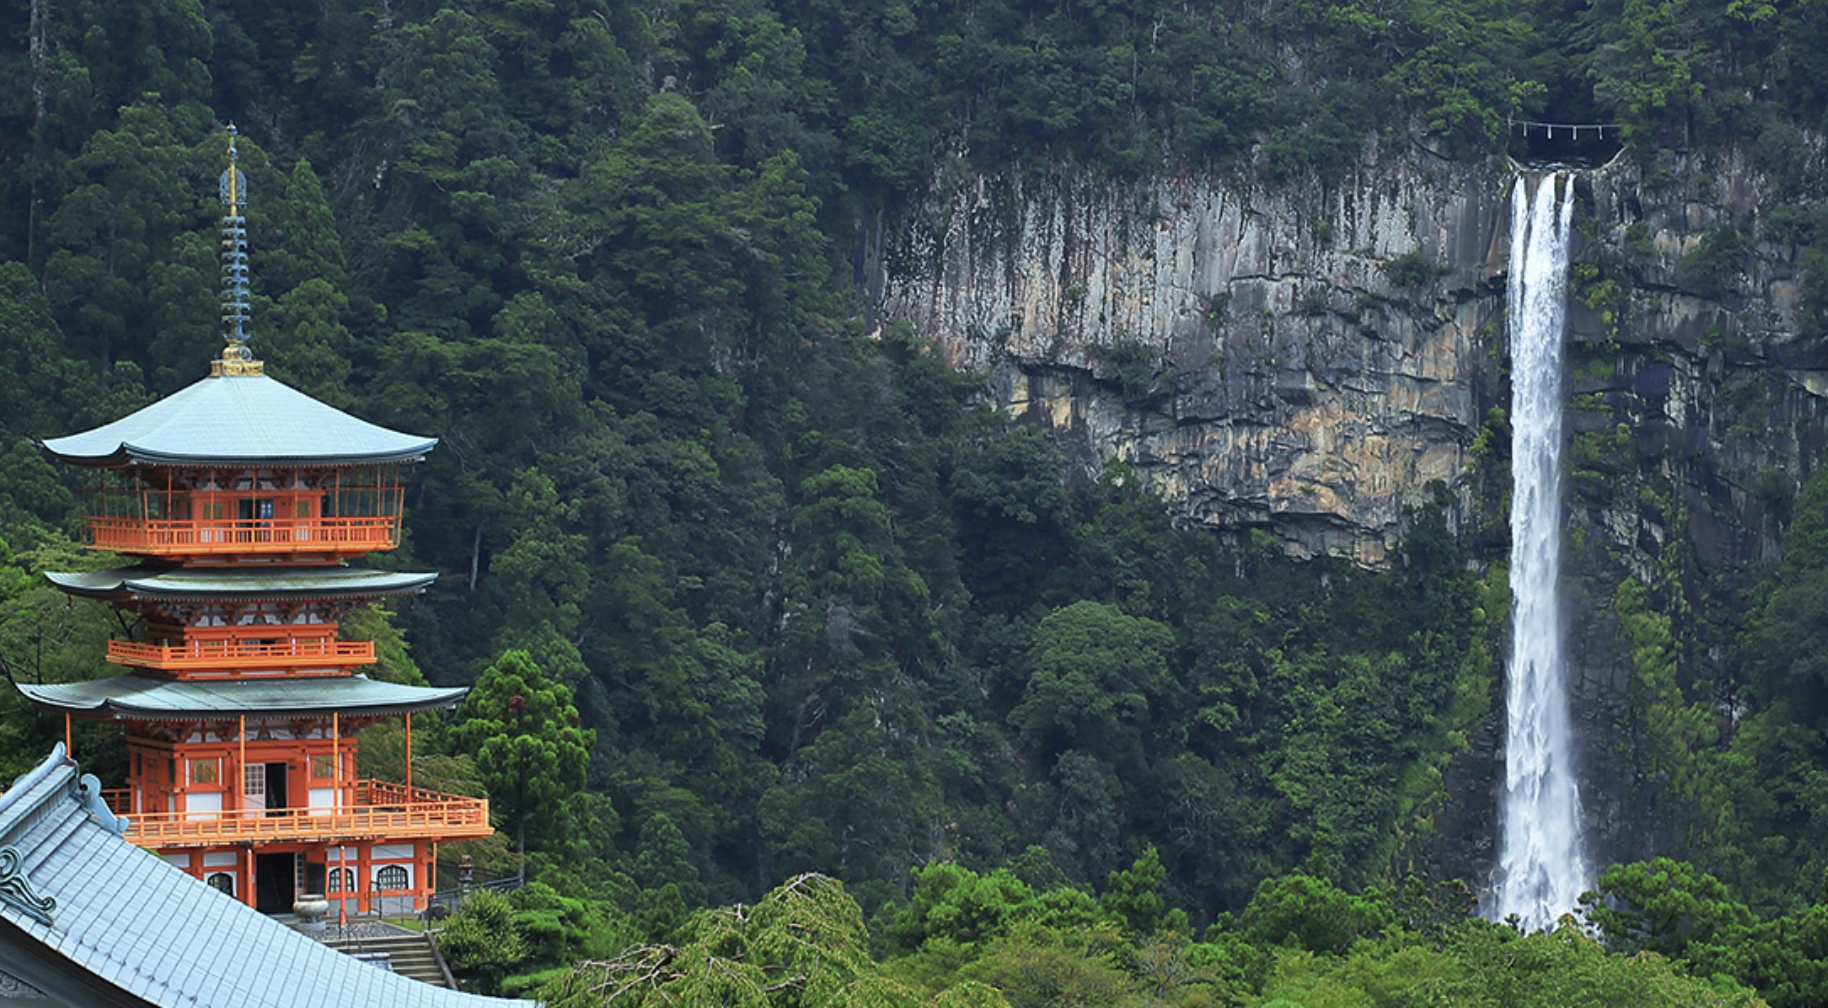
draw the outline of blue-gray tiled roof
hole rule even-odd
[[[205,885],[117,834],[112,816],[83,799],[82,783],[94,789],[94,777],[82,778],[60,747],[0,797],[0,969],[67,1004],[192,1008],[529,1008],[528,1003],[489,998],[433,987],[339,953]],[[33,895],[54,901],[48,912],[31,904]],[[9,851],[18,859],[9,873]]]
[[[239,464],[303,464],[313,462],[369,464],[417,460],[431,450],[438,440],[401,433],[363,421],[314,399],[264,375],[208,377],[131,415],[92,430],[44,441],[42,446],[67,463],[95,466],[118,466],[133,461],[168,465]]]
[[[36,705],[97,717],[114,716],[139,720],[253,716],[283,716],[313,714],[388,715],[444,708],[456,704],[468,689],[420,687],[372,680],[362,675],[302,677],[281,676],[214,680],[177,680],[130,674],[102,680],[56,684],[17,684],[20,691]]]

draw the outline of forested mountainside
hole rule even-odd
[[[869,303],[871,230],[930,187],[1077,171],[1118,182],[1213,176],[1268,190],[1336,185],[1372,150],[1414,145],[1456,164],[1498,156],[1511,118],[1618,123],[1643,171],[1742,171],[1774,198],[1768,214],[1722,225],[1682,268],[1725,294],[1744,256],[1775,247],[1793,268],[1791,349],[1808,360],[1828,309],[1820,125],[1828,104],[1828,21],[1811,5],[1771,2],[1486,3],[712,2],[317,3],[32,1],[8,4],[0,58],[0,494],[0,652],[12,677],[50,681],[100,675],[106,614],[49,592],[35,572],[81,564],[72,474],[55,471],[27,441],[108,421],[200,377],[216,348],[215,180],[233,121],[249,179],[256,350],[277,378],[378,423],[443,439],[412,479],[405,548],[381,562],[443,575],[428,595],[351,628],[388,644],[379,674],[478,686],[421,768],[455,790],[486,785],[538,880],[512,907],[476,910],[470,963],[495,979],[647,941],[729,957],[739,940],[694,907],[752,901],[802,871],[838,876],[874,919],[876,951],[928,955],[895,982],[936,991],[960,971],[989,979],[1042,960],[1107,968],[1122,997],[1312,1000],[1429,957],[1441,977],[1487,972],[1499,934],[1448,929],[1392,886],[1490,842],[1489,832],[1437,833],[1445,775],[1490,721],[1504,627],[1502,414],[1467,435],[1474,471],[1408,497],[1378,564],[1288,559],[1270,528],[1185,528],[1135,470],[1085,457],[985,404],[983,371],[953,369],[923,333]],[[1702,611],[1655,577],[1616,596],[1647,767],[1689,828],[1684,855],[1733,886],[1689,872],[1684,909],[1608,922],[1609,931],[1782,1000],[1808,987],[1824,955],[1771,935],[1820,934],[1828,755],[1817,647],[1828,487],[1797,496],[1801,467],[1746,490],[1771,505],[1769,582]],[[1117,342],[1093,376],[1120,397],[1147,400],[1161,372],[1144,347]],[[15,703],[0,724],[8,766],[34,762],[56,734]],[[858,911],[818,889],[837,958],[860,971]],[[1154,958],[1149,935],[1187,935],[1215,920],[1239,948]],[[1369,899],[1362,926],[1263,950],[1341,912],[1330,900]],[[1598,971],[1629,969],[1570,939],[1531,953]],[[105,781],[123,774],[107,731],[79,747]],[[1426,284],[1435,267],[1416,255],[1386,263],[1389,283]],[[1657,976],[1633,980],[1677,997],[1728,997]],[[1609,305],[1601,259],[1581,292],[1597,313]],[[1404,929],[1355,961],[1352,938]],[[1614,491],[1659,500],[1659,485],[1619,479]],[[1181,987],[1147,971],[1199,967]],[[512,865],[511,841],[474,856]],[[369,740],[378,773],[396,740]]]

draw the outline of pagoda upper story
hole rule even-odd
[[[405,467],[423,459],[437,439],[402,433],[361,420],[269,378],[247,345],[249,315],[245,177],[239,169],[231,126],[227,168],[221,175],[223,348],[208,377],[160,401],[98,428],[40,442],[48,454],[94,474],[82,497],[88,545],[139,560],[138,565],[109,571],[49,575],[66,592],[98,598],[138,616],[137,639],[110,641],[108,660],[163,677],[184,679],[282,675],[345,675],[375,660],[372,642],[337,640],[337,624],[352,608],[386,596],[421,591],[435,575],[383,573],[346,566],[349,559],[399,545]]]
[[[261,374],[257,365],[225,371],[217,360],[217,373],[122,419],[90,431],[44,441],[44,448],[63,462],[91,469],[97,477],[82,495],[88,543],[97,548],[161,561],[191,564],[261,562],[328,563],[398,546],[403,494],[399,467],[421,460],[437,440],[399,433],[352,417]]]
[[[61,462],[90,469],[97,479],[83,495],[87,541],[95,548],[166,563],[239,565],[253,563],[330,564],[399,545],[402,497],[399,467],[421,460],[437,440],[398,432],[360,420],[269,378],[246,344],[250,317],[245,175],[239,170],[231,125],[228,166],[219,179],[222,204],[222,319],[226,344],[207,378],[128,416],[92,430],[41,442]]]

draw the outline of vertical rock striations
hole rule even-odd
[[[1429,481],[1457,482],[1479,417],[1474,381],[1502,308],[1502,182],[1486,172],[1418,158],[1366,169],[1346,185],[1269,188],[1200,177],[1129,185],[1069,175],[976,180],[933,192],[886,231],[873,286],[884,317],[907,319],[937,342],[955,365],[985,373],[1000,404],[1066,434],[1092,465],[1119,460],[1135,468],[1196,521],[1226,529],[1267,528],[1298,554],[1339,554],[1381,564],[1398,535],[1404,506],[1417,502]]]

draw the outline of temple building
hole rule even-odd
[[[121,839],[125,823],[102,803],[99,783],[64,753],[62,745],[0,795],[0,999],[21,999],[30,1004],[86,1008],[529,1008],[529,1002],[485,997],[423,983],[339,951],[207,887]]]
[[[338,625],[356,606],[425,590],[436,574],[371,571],[349,561],[399,545],[403,496],[401,469],[422,460],[437,442],[361,421],[267,377],[247,345],[248,297],[245,178],[237,167],[231,127],[228,168],[222,175],[224,349],[206,379],[100,428],[41,442],[51,456],[94,474],[84,497],[87,545],[131,561],[118,569],[46,575],[59,589],[115,606],[128,630],[108,644],[106,658],[125,674],[89,682],[19,687],[33,704],[64,717],[67,747],[71,718],[115,721],[124,730],[129,766],[126,784],[101,795],[128,824],[124,837],[259,911],[286,911],[303,894],[323,894],[335,915],[420,910],[433,890],[437,844],[490,834],[487,800],[439,794],[411,786],[411,716],[453,706],[465,692],[375,681],[358,671],[376,660],[373,643],[339,638]],[[359,779],[355,732],[392,717],[405,719],[405,783]]]

